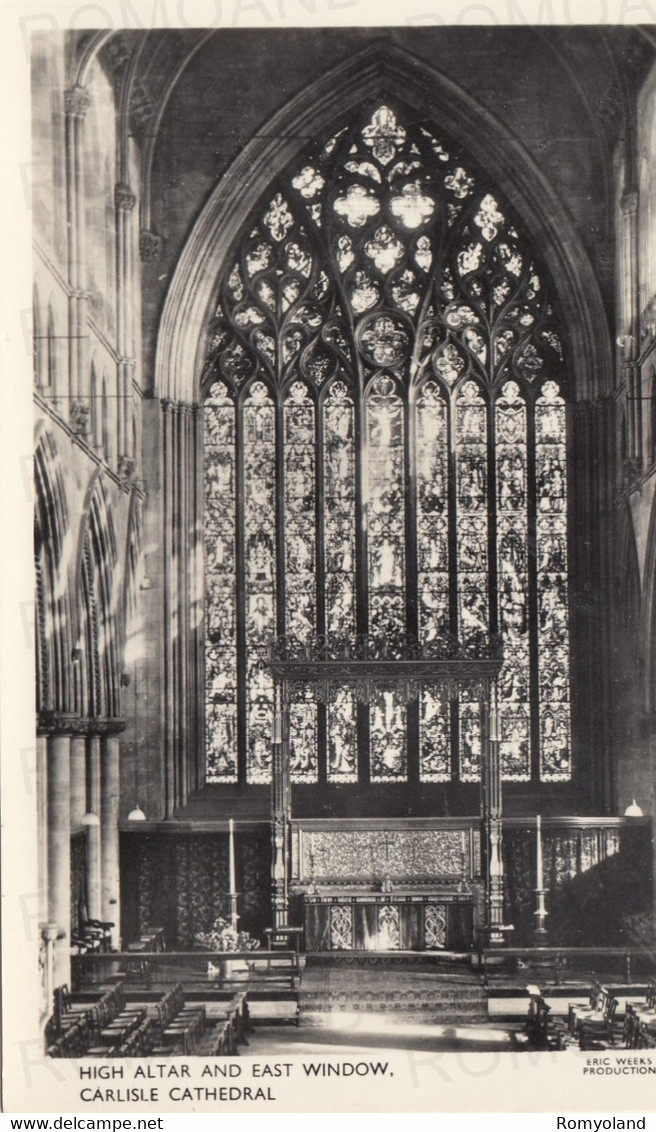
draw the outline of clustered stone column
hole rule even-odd
[[[132,449],[132,384],[135,367],[132,316],[132,215],[137,199],[130,186],[122,182],[115,185],[115,199],[117,242],[117,340],[119,357],[118,366],[118,438],[119,470],[126,479],[133,469],[135,454]]]
[[[65,140],[67,176],[68,277],[69,291],[69,339],[70,343],[69,366],[69,417],[76,427],[85,420],[89,406],[81,402],[82,391],[86,388],[86,328],[87,314],[86,307],[88,296],[85,288],[84,203],[83,141],[83,121],[90,104],[90,97],[86,87],[75,85],[65,91],[64,100],[66,128]]]
[[[41,722],[37,748],[38,770],[38,808],[40,825],[44,833],[39,859],[40,909],[41,936],[47,945],[47,983],[49,990],[71,982],[71,922],[78,910],[71,907],[71,836],[79,827],[86,828],[86,912],[88,919],[99,919],[114,925],[111,931],[112,946],[119,948],[120,936],[119,804],[119,732],[125,727],[122,720],[81,719],[72,715],[48,711]]]
[[[101,798],[101,783],[100,770],[101,764],[100,737],[94,734],[89,736],[87,744],[87,762],[86,771],[87,793],[87,839],[86,870],[87,906],[89,919],[102,920],[101,859],[101,837],[100,820]]]
[[[166,772],[166,814],[185,804],[191,790],[198,787],[202,780],[199,750],[203,746],[196,741],[195,719],[198,703],[203,697],[203,659],[198,611],[200,600],[197,575],[200,551],[202,498],[194,483],[202,453],[202,421],[196,406],[164,400],[162,404],[164,543],[165,678],[164,753]]]
[[[627,429],[627,466],[624,470],[629,481],[640,474],[642,459],[642,443],[643,423],[641,418],[642,404],[640,393],[640,369],[637,363],[639,354],[638,308],[638,214],[639,198],[636,189],[626,189],[622,195],[620,202],[620,238],[619,321],[621,333],[619,339],[622,349],[621,363],[624,374],[626,397]]]
[[[71,919],[70,896],[71,851],[70,840],[71,829],[70,814],[70,733],[61,731],[49,736],[47,755],[47,825],[48,867],[47,887],[48,899],[48,921],[57,925],[57,937],[54,952],[53,977],[55,986],[70,984],[70,923]]]

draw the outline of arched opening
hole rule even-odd
[[[89,506],[87,523],[83,536],[79,567],[79,592],[81,596],[80,623],[80,642],[85,658],[85,668],[81,710],[91,718],[116,717],[119,713],[119,664],[120,652],[118,638],[119,609],[117,603],[116,550],[111,521],[102,486],[97,485]]]
[[[283,633],[310,647],[317,637],[348,642],[365,633],[392,649],[415,639],[423,649],[446,637],[475,648],[490,633],[502,632],[507,653],[500,679],[501,761],[506,781],[561,782],[572,778],[568,607],[566,421],[565,399],[569,373],[553,282],[520,218],[489,177],[451,136],[398,100],[373,99],[338,120],[276,179],[247,218],[220,277],[205,369],[206,748],[209,781],[264,783],[269,778],[274,686],[260,663],[273,636]],[[418,702],[401,705],[387,695],[367,709],[344,688],[333,705],[298,702],[291,707],[292,778],[303,783],[473,783],[479,779],[482,742],[478,705],[464,697],[449,706],[423,691]]]
[[[37,711],[70,711],[73,699],[71,668],[71,626],[67,578],[71,563],[71,536],[54,443],[45,435],[38,443],[35,454],[35,535],[36,615]]]
[[[217,302],[216,283],[223,271],[229,248],[236,242],[243,222],[272,180],[302,153],[306,139],[326,135],[340,118],[370,99],[399,99],[434,122],[444,122],[495,182],[503,187],[513,205],[537,239],[567,315],[572,348],[572,393],[577,399],[610,389],[612,366],[607,323],[596,277],[570,217],[528,154],[498,120],[447,77],[406,52],[388,44],[371,46],[331,69],[279,111],[245,147],[215,189],[196,224],[180,258],[164,306],[157,343],[155,382],[160,397],[196,401],[205,361],[205,343],[202,332]]]

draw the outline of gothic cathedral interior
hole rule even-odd
[[[652,28],[615,26],[141,30],[35,33],[32,44],[35,471],[36,689],[40,909],[44,1026],[60,989],[156,973],[168,957],[251,949],[294,959],[301,971],[363,953],[503,966],[502,953],[562,950],[570,958],[593,947],[634,953],[635,970],[654,959],[653,821],[656,738],[656,34]]]

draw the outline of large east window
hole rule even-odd
[[[378,104],[311,147],[287,175],[275,183],[250,221],[225,273],[211,336],[205,387],[206,746],[209,781],[262,783],[269,780],[274,689],[262,660],[274,636],[284,633],[308,642],[324,634],[345,642],[362,633],[389,643],[411,638],[430,649],[446,638],[475,645],[497,631],[504,637],[504,661],[500,679],[501,760],[505,780],[565,781],[571,777],[567,533],[566,417],[563,353],[549,281],[509,205],[460,149],[399,105]],[[476,781],[480,774],[481,737],[478,704],[464,695],[449,704],[423,690],[418,700],[401,705],[390,692],[364,709],[346,687],[329,706],[304,700],[291,708],[292,779],[308,782]]]

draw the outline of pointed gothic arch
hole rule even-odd
[[[538,248],[501,192],[459,144],[400,100],[368,99],[312,142],[269,186],[247,218],[220,278],[201,393],[205,397],[207,742],[210,776],[227,781],[267,782],[273,688],[257,659],[274,634],[346,640],[370,633],[390,645],[410,638],[425,647],[447,636],[481,649],[489,633],[503,632],[509,652],[500,679],[503,776],[509,781],[569,781],[572,775],[568,607],[566,403],[570,382],[561,334],[562,316]],[[367,721],[353,703],[339,709],[340,752],[332,752],[336,713],[294,704],[292,773],[306,780],[384,781],[478,781],[482,740],[477,705],[463,698],[451,713],[426,693],[419,707],[373,706]],[[349,435],[350,453],[333,456]]]
[[[35,544],[36,608],[35,624],[37,675],[37,711],[71,712],[74,704],[72,657],[73,627],[70,606],[70,576],[72,565],[70,520],[55,440],[46,432],[42,432],[35,449]]]
[[[119,599],[120,589],[116,541],[111,513],[102,479],[98,473],[90,485],[81,529],[76,573],[78,601],[77,646],[80,652],[81,668],[78,710],[82,715],[92,718],[112,718],[120,715],[120,631],[122,623],[122,604]]]
[[[575,227],[542,172],[505,127],[452,81],[401,49],[386,44],[369,47],[329,71],[280,110],[244,148],[215,189],[197,221],[180,258],[166,300],[159,329],[155,369],[156,386],[160,397],[196,402],[204,363],[205,331],[216,297],[216,284],[242,226],[269,184],[300,154],[310,138],[325,134],[340,117],[369,98],[398,98],[435,123],[448,122],[448,133],[459,140],[505,195],[540,248],[567,316],[574,397],[580,399],[601,395],[609,390],[612,367],[607,323],[597,281]]]

